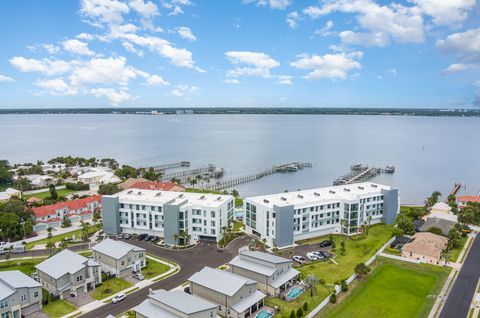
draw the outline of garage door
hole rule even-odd
[[[40,303],[38,302],[36,303],[26,307],[22,308],[22,315],[27,315],[39,310],[40,310]]]
[[[132,269],[131,268],[127,268],[123,270],[122,270],[119,275],[119,277],[124,277],[132,273]]]
[[[83,294],[84,292],[84,287],[82,286],[83,287],[78,287],[76,291],[77,295]]]

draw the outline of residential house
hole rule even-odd
[[[55,228],[60,227],[65,217],[69,218],[72,223],[78,223],[82,221],[87,222],[91,221],[93,217],[93,213],[101,208],[102,199],[100,195],[96,195],[85,198],[70,201],[58,202],[56,204],[32,208],[36,223],[34,227],[34,231],[40,231],[45,230],[48,228]]]
[[[9,199],[13,197],[17,197],[20,198],[21,196],[21,192],[18,190],[12,188],[8,188],[4,191],[0,192],[0,202],[9,200]]]
[[[405,257],[421,261],[422,262],[432,264],[440,264],[441,260],[442,251],[447,247],[448,243],[448,239],[442,236],[428,232],[419,232],[412,236],[411,241],[403,246],[402,251],[402,256]]]
[[[431,208],[430,213],[433,214],[439,213],[446,214],[452,214],[452,209],[447,203],[443,202],[436,202]]]
[[[137,318],[216,318],[220,318],[217,314],[217,304],[204,300],[198,297],[193,296],[182,291],[167,291],[162,289],[160,290],[150,290],[147,299],[137,306],[132,309],[134,311]]]
[[[455,226],[456,222],[454,222],[449,220],[433,217],[428,217],[424,222],[419,229],[420,232],[427,232],[430,228],[434,227],[439,228],[442,230],[442,235],[447,237],[451,229]]]
[[[300,272],[292,267],[292,260],[267,253],[256,251],[243,250],[239,252],[239,255],[232,259],[229,263],[229,271],[240,276],[254,280],[258,282],[257,286],[259,290],[272,296],[278,296],[281,292],[286,290],[298,277]]]
[[[267,245],[281,247],[292,246],[297,241],[335,233],[339,234],[354,235],[362,231],[362,225],[382,223],[391,224],[395,222],[399,211],[400,201],[398,189],[388,186],[370,182],[351,184],[283,193],[250,197],[244,200],[244,213],[243,217],[246,232],[262,240],[265,239]]]
[[[44,188],[57,183],[57,179],[51,176],[47,175],[32,174],[30,175],[25,175],[21,177],[24,178],[28,179],[32,186],[36,188]]]
[[[104,184],[121,182],[121,179],[115,175],[113,171],[108,168],[101,167],[97,168],[93,168],[88,172],[82,174],[77,177],[77,180],[85,184],[96,185]]]
[[[74,295],[79,295],[96,288],[94,287],[102,282],[101,269],[101,264],[82,256],[67,249],[64,250],[54,255],[36,266],[38,278],[43,288],[53,295],[64,299]]]
[[[129,178],[122,182],[117,185],[120,189],[125,190],[132,188],[132,186],[138,182],[147,182],[150,180],[143,178]]]
[[[462,196],[458,196],[456,199],[456,202],[458,206],[460,209],[465,207],[469,204],[467,203],[480,203],[480,196],[477,196],[466,195]]]
[[[139,272],[142,268],[146,266],[146,262],[145,258],[146,250],[142,248],[132,245],[122,241],[118,241],[108,238],[92,247],[93,257],[94,260],[102,265],[102,271],[117,277],[123,277],[135,272]]]
[[[42,288],[41,284],[18,270],[6,271],[0,272],[0,316],[3,318],[13,317],[14,318],[19,318],[34,313],[42,308]]]
[[[257,289],[257,281],[234,274],[227,271],[205,267],[200,271],[192,275],[188,280],[190,284],[190,291],[193,296],[199,297],[218,305],[217,313],[222,316],[228,318],[244,318],[250,316],[263,307],[263,301],[266,295]]]

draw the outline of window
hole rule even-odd
[[[82,281],[83,279],[82,275],[81,275],[77,277],[76,280],[78,282]]]
[[[211,211],[211,217],[214,218],[215,216],[215,211]]]
[[[22,303],[24,301],[26,301],[26,295],[22,295],[21,298]]]
[[[121,263],[122,267],[125,263],[123,260]]]
[[[39,296],[39,292],[37,290],[36,292],[35,290],[34,295],[35,298]]]

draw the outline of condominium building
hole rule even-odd
[[[111,196],[102,196],[102,210],[103,224],[105,233],[113,235],[124,233],[138,234],[143,233],[163,237],[165,244],[174,245],[186,239],[191,243],[202,240],[220,241],[222,228],[228,226],[233,219],[234,197],[230,195],[221,195],[150,190],[129,189]],[[188,237],[181,234],[188,233]]]
[[[389,186],[368,182],[361,183],[281,193],[245,198],[244,203],[244,216],[245,230],[250,234],[266,240],[266,244],[271,246],[275,245],[279,247],[290,246],[296,241],[333,233],[352,235],[360,232],[363,225],[381,223],[394,223],[399,210],[399,190]]]

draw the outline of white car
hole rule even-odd
[[[112,303],[115,304],[125,299],[126,297],[127,296],[123,293],[122,293],[120,294],[119,294],[114,297],[113,296]]]
[[[293,255],[293,260],[301,264],[305,263],[306,261],[302,256],[296,255],[294,257]]]
[[[144,278],[144,276],[140,273],[136,273],[132,276],[136,279],[139,280],[143,280]]]
[[[319,252],[315,251],[310,253],[314,254],[317,258],[319,260],[326,258]]]
[[[314,261],[319,260],[318,256],[313,252],[310,252],[306,254],[306,256],[309,260],[313,260]]]

